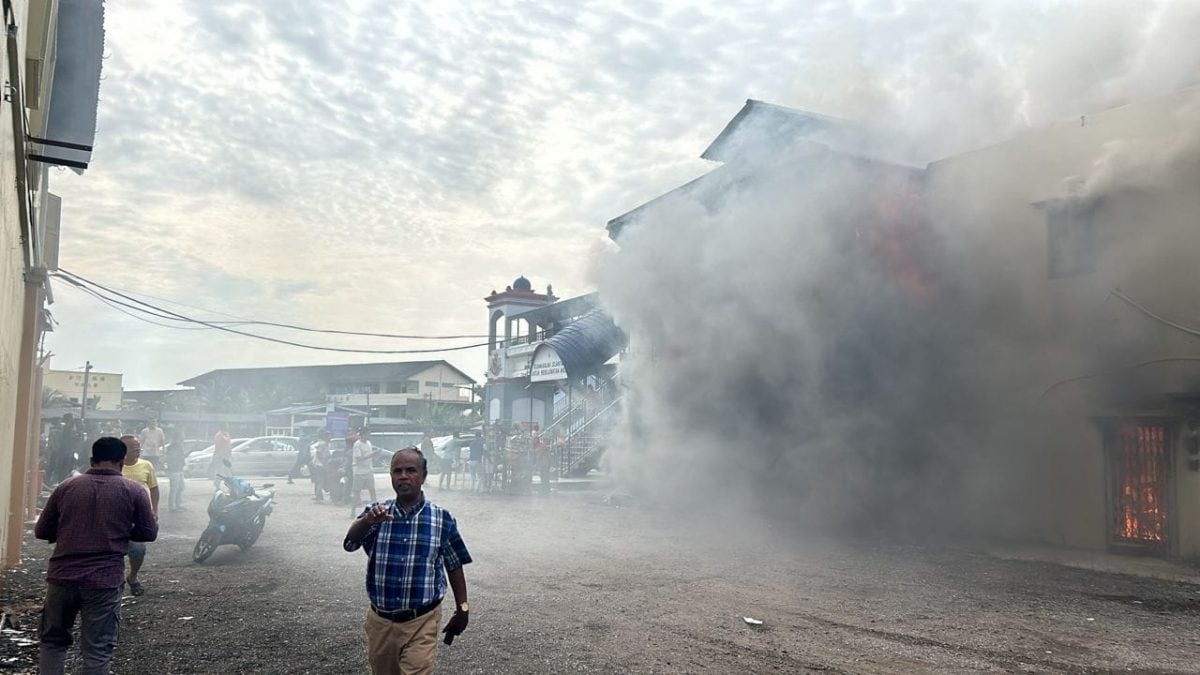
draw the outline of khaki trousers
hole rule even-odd
[[[398,623],[381,617],[368,607],[364,627],[368,640],[368,657],[373,675],[427,675],[433,672],[436,656],[437,641],[441,610],[440,606],[425,614],[407,622]]]

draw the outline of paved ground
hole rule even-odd
[[[467,568],[473,617],[467,633],[440,653],[439,672],[498,673],[1098,672],[1200,672],[1200,585],[957,550],[835,543],[797,536],[782,527],[714,513],[679,515],[638,505],[613,506],[594,490],[567,490],[546,496],[476,496],[430,489],[429,496],[455,512],[476,562]],[[114,673],[366,673],[362,632],[364,556],[342,552],[340,542],[350,519],[347,509],[311,504],[307,484],[280,485],[280,504],[258,545],[248,554],[224,546],[203,566],[190,562],[191,548],[202,527],[207,484],[191,480],[187,514],[163,514],[161,541],[153,545],[144,575],[148,595],[129,599]],[[36,595],[46,544],[29,546],[30,568],[8,591],[9,606],[20,607],[19,586]],[[27,631],[0,637],[0,670],[20,670],[34,649],[12,641]],[[33,618],[18,611],[19,627],[28,629]],[[1177,577],[1199,579],[1175,565]],[[747,626],[746,616],[763,621],[762,627]]]

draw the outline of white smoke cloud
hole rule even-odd
[[[613,462],[633,488],[681,497],[719,494],[771,509],[787,506],[826,524],[901,527],[909,534],[962,525],[980,480],[965,480],[983,446],[999,439],[999,418],[1014,409],[991,398],[1011,394],[1013,364],[1023,345],[980,334],[963,294],[971,290],[970,275],[902,205],[923,202],[919,182],[908,182],[903,171],[812,154],[779,158],[779,148],[764,147],[729,170],[748,177],[722,199],[698,191],[671,196],[640,212],[620,234],[621,253],[604,256],[594,275],[605,301],[634,337],[625,377],[631,390],[626,437]],[[811,16],[820,28],[805,48],[788,97],[751,97],[841,117],[868,130],[867,155],[903,156],[916,165],[995,143],[1028,131],[1192,84],[1200,45],[1186,37],[1200,25],[1196,6],[1189,3],[851,3],[849,15],[827,7]],[[1190,139],[1116,139],[1081,185],[1100,191],[1135,180],[1157,181],[1179,162],[1196,156]],[[981,210],[976,230],[996,214]]]

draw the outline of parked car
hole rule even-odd
[[[419,446],[424,434],[417,432],[375,432],[369,437],[373,447],[380,452],[373,460],[372,465],[376,473],[387,473],[390,466],[391,458],[395,451],[408,447]],[[337,455],[347,451],[345,438],[330,439],[330,446],[331,454]]]
[[[234,442],[231,460],[236,474],[240,476],[252,475],[283,476],[287,475],[295,463],[299,450],[300,438],[288,436],[263,436]],[[189,476],[206,476],[212,457],[215,446],[211,446],[190,456],[185,460],[185,474]]]
[[[185,459],[185,475],[189,477],[200,477],[207,476],[207,471],[211,462],[212,456],[215,450],[215,444],[210,443],[202,449],[190,452]],[[248,438],[234,438],[230,440],[233,447],[252,439]]]
[[[187,439],[183,441],[185,456],[201,451],[208,446],[211,445],[210,441],[205,439]],[[167,448],[171,448],[171,443],[167,443]]]

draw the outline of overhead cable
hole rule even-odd
[[[488,346],[489,342],[441,348],[393,350],[328,347],[296,342],[239,330],[222,325],[190,317],[141,301],[119,292],[106,289],[112,294],[160,313],[173,320],[183,321],[234,334],[280,344],[321,351],[380,354],[409,354],[457,351]],[[61,269],[55,274],[79,289],[91,290],[87,285],[95,283]],[[138,307],[137,310],[154,316],[154,312]]]
[[[162,298],[155,298],[160,301],[223,316],[228,316],[237,320],[233,321],[213,320],[205,322],[212,326],[245,325],[258,325],[281,328],[306,332],[397,339],[429,340],[480,339],[490,336],[481,334],[443,335],[419,335],[384,333],[316,328],[284,323],[240,318],[233,315]],[[73,278],[109,293],[116,294],[149,307],[155,306],[127,295],[129,293],[153,298],[148,294],[105,286],[61,268],[56,272],[66,278]]]
[[[1070,383],[1114,374],[1155,364],[1174,362],[1200,361],[1200,357],[1188,356],[1168,357],[1153,359],[1101,372],[1082,375],[1058,381],[1044,389],[1039,398],[1043,398],[1053,390],[1060,386]],[[1149,317],[1163,324],[1190,335],[1200,337],[1200,330],[1185,325],[1159,315],[1118,288],[1111,290],[1111,295],[1123,301]]]
[[[1125,302],[1146,315],[1166,325],[1191,335],[1200,337],[1200,330],[1192,328],[1158,315],[1126,294],[1121,289],[1117,288],[1111,292],[1112,295]]]

